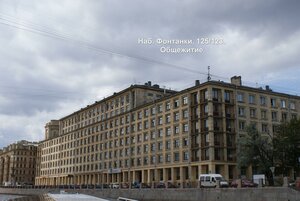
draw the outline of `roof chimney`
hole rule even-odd
[[[237,86],[241,86],[242,84],[241,76],[235,76],[231,77],[231,84],[233,84]]]
[[[265,88],[267,91],[272,91],[272,89],[268,86],[270,85],[266,85]]]
[[[199,80],[195,80],[195,86],[199,86],[200,85],[200,81]]]
[[[148,86],[151,86],[151,81],[148,81]]]

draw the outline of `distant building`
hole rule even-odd
[[[35,173],[36,165],[36,161],[37,147],[38,143],[34,142],[30,142],[23,140],[16,143],[11,144],[1,150],[0,151],[0,185],[13,185],[11,186],[26,184],[34,184]]]
[[[149,82],[144,85],[134,85],[105,99],[97,102],[58,120],[53,120],[45,125],[45,140],[39,144],[36,184],[43,185],[84,184],[117,183],[138,181],[145,183],[168,181],[182,183],[196,181],[200,173],[218,173],[229,179],[237,178],[239,174],[249,175],[256,172],[255,168],[237,169],[237,139],[244,134],[247,125],[253,125],[262,133],[272,134],[275,127],[284,121],[299,117],[300,107],[300,97],[272,91],[267,85],[266,89],[243,86],[241,76],[233,76],[230,83],[218,81],[210,81],[203,83],[196,81],[195,86],[178,92],[162,89],[157,85],[153,85]]]

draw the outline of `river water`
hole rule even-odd
[[[49,196],[45,194],[46,195],[38,195],[26,196],[16,195],[4,194],[0,194],[0,201],[53,201],[55,200],[49,197]]]
[[[25,197],[23,196],[14,195],[4,194],[0,194],[0,201],[5,201],[12,200],[18,198]]]

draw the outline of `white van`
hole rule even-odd
[[[229,185],[227,181],[221,176],[223,175],[217,174],[200,174],[199,179],[200,183],[200,187],[216,187],[217,185],[218,180],[220,183],[220,187],[228,187]]]

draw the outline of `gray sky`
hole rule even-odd
[[[179,90],[192,86],[195,80],[205,81],[207,66],[211,66],[212,79],[228,81],[231,76],[241,75],[245,85],[256,86],[270,85],[273,90],[300,95],[300,58],[299,54],[300,50],[300,1],[296,0],[250,0],[246,1],[230,0],[226,1],[206,0],[163,0],[157,1],[123,0],[26,0],[0,0],[0,144],[0,148],[21,139],[40,141],[44,138],[44,124],[52,119],[59,119],[87,105],[110,95],[135,83],[140,84],[150,80],[168,88]],[[178,48],[197,48],[204,51],[195,53],[168,53],[160,51],[165,47]],[[157,39],[176,40],[192,40],[194,44],[158,44]],[[210,38],[223,44],[214,44],[212,39],[208,45],[197,44],[197,38]],[[138,39],[152,39],[153,44],[140,44]]]

